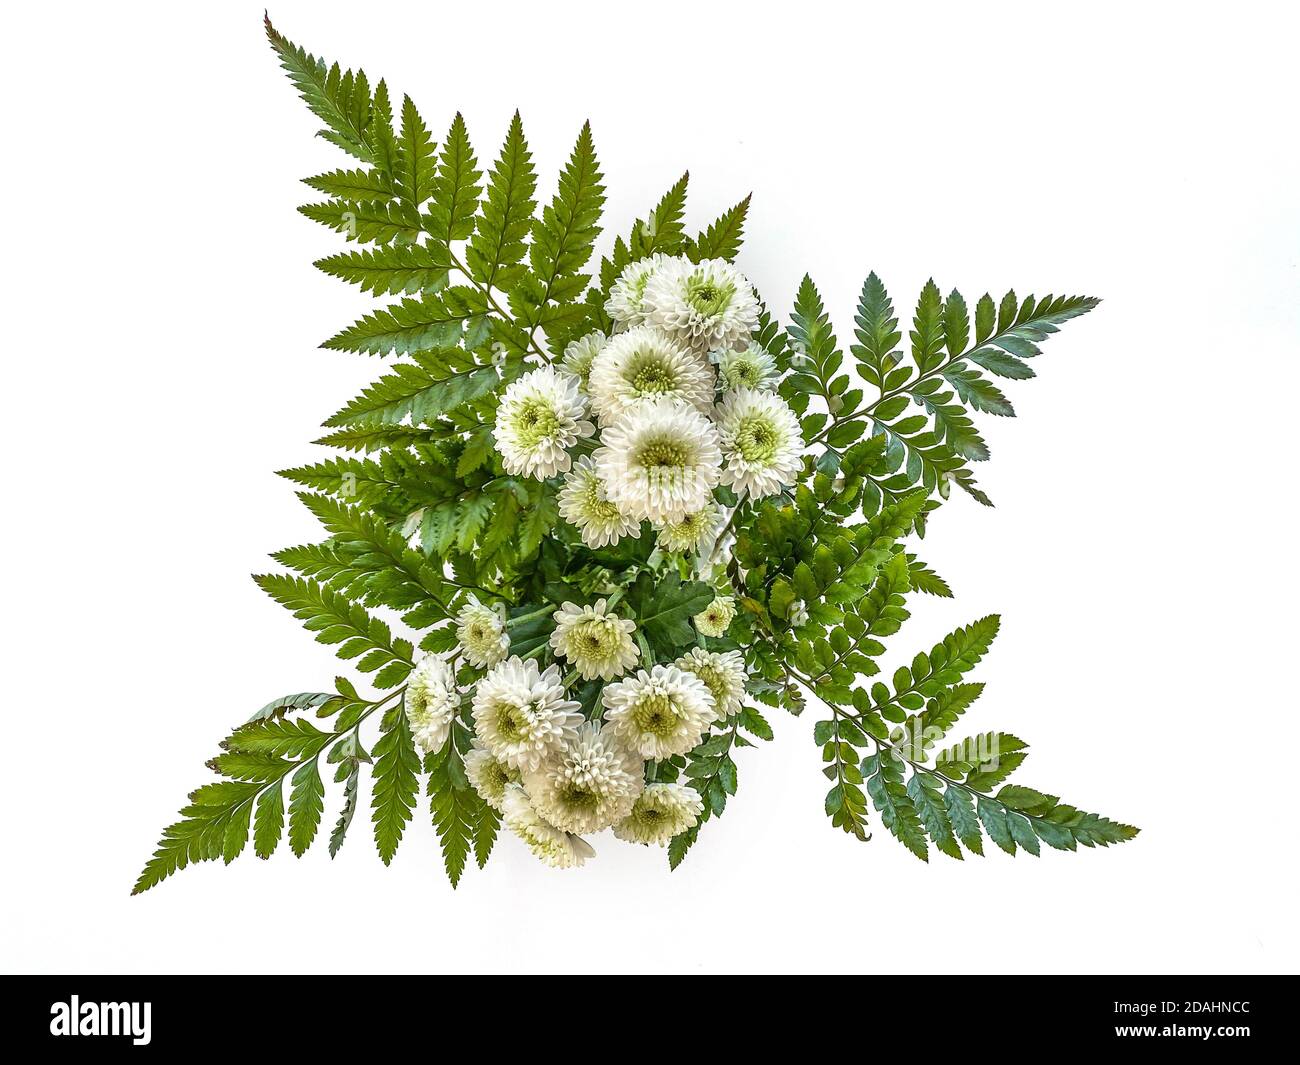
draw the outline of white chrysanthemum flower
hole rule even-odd
[[[606,725],[622,743],[645,758],[659,760],[691,750],[716,718],[713,697],[704,683],[696,676],[671,665],[655,664],[650,671],[640,670],[631,678],[605,686],[602,693]]]
[[[588,386],[592,405],[603,426],[636,404],[652,399],[677,399],[709,414],[715,387],[714,370],[704,357],[682,347],[650,326],[641,326],[616,336],[602,349],[592,365]]]
[[[466,776],[481,798],[498,813],[502,812],[506,788],[511,784],[520,782],[520,774],[506,763],[494,756],[476,739],[470,751],[466,752],[463,759]]]
[[[736,614],[735,603],[733,596],[717,596],[705,610],[693,616],[694,625],[701,635],[712,637],[721,637],[725,634]]]
[[[504,466],[509,473],[545,479],[570,468],[568,450],[582,437],[592,436],[596,428],[587,419],[587,403],[574,376],[557,372],[553,366],[545,366],[527,373],[506,388],[497,411],[494,435]]]
[[[720,720],[740,712],[745,687],[746,673],[743,657],[739,651],[733,650],[720,653],[710,652],[700,648],[694,648],[675,662],[677,667],[698,677],[709,690],[714,699],[716,711]]]
[[[484,669],[495,666],[505,658],[509,651],[509,640],[502,617],[493,609],[482,603],[471,593],[457,615],[456,622],[457,641],[464,658],[474,667]]]
[[[654,783],[647,785],[628,816],[613,827],[614,835],[624,841],[663,846],[674,836],[691,828],[696,824],[703,809],[702,797],[692,788],[674,783]]]
[[[617,505],[609,501],[605,487],[598,474],[594,460],[589,456],[582,456],[567,477],[559,495],[559,511],[564,518],[579,529],[582,540],[588,547],[601,548],[616,542],[624,536],[638,535],[641,521],[623,513]]]
[[[634,519],[648,518],[655,523],[678,522],[710,503],[712,490],[719,482],[721,455],[717,430],[699,410],[671,401],[646,401],[625,413],[602,432],[602,445],[595,454],[597,470],[611,502]]]
[[[641,306],[646,321],[693,350],[703,353],[733,349],[747,343],[758,322],[759,305],[749,281],[731,264],[721,259],[711,259],[695,264],[683,257],[666,261],[657,268],[646,281]]]
[[[597,355],[605,345],[608,339],[602,331],[597,330],[571,342],[565,347],[560,369],[575,377],[583,391],[587,389],[593,361]]]
[[[635,622],[607,613],[607,601],[601,597],[594,605],[580,606],[568,601],[554,614],[556,625],[549,642],[558,656],[567,659],[578,671],[582,678],[610,680],[622,675],[636,664],[640,652],[631,638],[636,630]]]
[[[656,531],[659,546],[665,550],[685,552],[705,550],[713,543],[724,523],[723,515],[715,504],[710,503],[702,509],[686,516],[681,521],[666,523]]]
[[[478,738],[492,755],[521,772],[534,770],[544,760],[558,753],[574,736],[583,719],[579,703],[566,699],[558,668],[553,665],[540,673],[536,661],[512,657],[491,670],[478,684],[473,701],[473,714]]]
[[[764,390],[775,388],[778,376],[774,359],[771,354],[759,345],[751,343],[747,348],[722,352],[718,359],[718,370],[726,389],[745,387]]]
[[[534,772],[524,775],[524,785],[536,811],[551,825],[569,833],[590,833],[606,828],[628,816],[644,786],[644,766],[642,760],[616,741],[612,733],[598,723],[590,722],[580,728],[576,739],[555,758],[543,764]]]
[[[565,868],[581,866],[587,858],[594,857],[595,851],[582,838],[562,831],[547,823],[537,812],[521,786],[512,783],[506,788],[503,803],[504,820],[509,828],[527,845],[534,855],[552,867]]]
[[[660,253],[656,253],[650,257],[630,263],[622,272],[611,288],[605,307],[606,311],[615,322],[624,327],[633,327],[643,324],[645,317],[642,308],[642,301],[649,278],[670,258]]]
[[[446,742],[455,713],[461,703],[454,672],[443,656],[429,655],[423,658],[411,675],[405,695],[405,709],[415,743],[426,753],[440,750]]]
[[[797,418],[783,399],[771,392],[743,387],[726,394],[717,408],[717,421],[725,460],[722,476],[723,483],[732,486],[738,494],[761,498],[777,494],[781,487],[795,484],[802,466],[803,442]]]

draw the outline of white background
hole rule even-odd
[[[273,471],[320,457],[309,441],[319,422],[379,372],[379,360],[314,349],[371,303],[309,265],[341,242],[294,211],[313,196],[297,179],[342,163],[277,67],[261,33],[261,4],[17,5],[4,15],[6,360],[3,624],[3,967],[13,970],[140,971],[1284,971],[1297,969],[1294,420],[1289,404],[1300,328],[1296,17],[1289,4],[481,4],[453,17],[436,4],[276,2],[271,13],[287,36],[412,94],[439,135],[459,107],[486,162],[520,106],[547,196],[583,119],[591,117],[609,191],[608,227],[626,228],[689,166],[695,226],[754,191],[743,268],[783,313],[805,269],[818,280],[844,336],[866,270],[879,270],[905,312],[931,272],[946,290],[1095,293],[1106,302],[1049,342],[1035,381],[1008,386],[1021,418],[983,423],[995,454],[981,475],[997,510],[958,497],[936,517],[922,554],[955,585],[957,600],[919,602],[889,668],[965,621],[1000,610],[1004,630],[978,675],[990,687],[966,721],[1016,732],[1034,745],[1019,779],[1145,829],[1135,842],[1109,850],[919,863],[882,831],[866,846],[828,828],[810,714],[774,720],[777,742],[741,754],[741,792],[671,877],[662,854],[597,839],[599,858],[580,872],[549,872],[509,839],[452,893],[421,814],[389,870],[377,861],[361,814],[342,854],[197,866],[136,899],[128,888],[224,732],[272,696],[330,684],[337,662],[248,580],[275,548],[317,537],[316,525]]]

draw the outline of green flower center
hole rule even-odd
[[[705,665],[695,665],[692,671],[705,685],[712,695],[718,708],[722,708],[727,690],[724,676],[721,671]]]
[[[731,375],[737,383],[751,387],[758,383],[760,376],[760,368],[757,363],[748,361],[734,363],[731,369]]]
[[[583,626],[574,633],[574,641],[579,652],[589,656],[594,656],[606,653],[606,643],[604,627],[600,622],[592,622]]]
[[[771,423],[763,418],[751,418],[743,422],[736,436],[736,446],[746,461],[764,463],[770,461],[774,455],[778,444],[778,435]]]
[[[554,436],[559,428],[560,422],[554,410],[542,399],[529,399],[523,403],[515,413],[513,420],[513,427],[521,445],[531,447]]]
[[[558,795],[564,805],[572,809],[592,810],[599,805],[599,796],[594,792],[582,787],[575,783],[570,782],[558,791]]]
[[[627,379],[638,394],[658,394],[675,390],[678,384],[676,374],[659,359],[656,352],[640,352],[629,368]]]
[[[656,825],[664,819],[665,815],[662,811],[656,808],[644,807],[636,811],[637,820],[646,825]]]
[[[664,738],[672,735],[676,729],[678,721],[678,713],[670,695],[659,693],[649,693],[642,696],[636,705],[633,715],[633,722],[640,732]]]
[[[518,742],[527,737],[529,722],[525,712],[526,707],[518,707],[508,704],[503,704],[497,709],[496,720],[497,732],[508,742]]]
[[[637,450],[636,461],[643,467],[664,467],[685,468],[689,463],[693,454],[690,449],[674,439],[661,437],[648,440]]]
[[[702,511],[686,515],[680,523],[675,523],[670,526],[672,532],[682,539],[697,541],[703,531],[706,513]]]
[[[730,304],[736,292],[735,286],[732,282],[719,283],[701,272],[697,272],[688,279],[686,285],[686,300],[691,307],[703,317],[711,317],[721,314]]]
[[[611,521],[617,519],[620,515],[618,507],[609,501],[601,498],[599,482],[595,478],[591,478],[587,483],[583,499],[584,506],[590,515],[601,520]]]

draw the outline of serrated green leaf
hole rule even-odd
[[[536,177],[519,114],[516,110],[500,154],[490,174],[481,216],[466,250],[466,260],[471,276],[486,286],[508,292],[519,277],[519,264],[523,258],[535,208]]]
[[[317,761],[313,758],[305,763],[293,774],[289,810],[289,839],[291,848],[295,856],[301,856],[315,837],[323,810],[324,785],[319,772]]]
[[[373,749],[374,765],[373,774],[372,815],[377,849],[385,865],[390,863],[399,845],[416,802],[420,764],[404,709],[398,708],[387,716],[382,734]]]

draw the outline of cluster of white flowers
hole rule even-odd
[[[613,284],[606,306],[612,333],[592,332],[568,344],[559,360],[511,380],[500,397],[493,434],[505,471],[514,477],[555,478],[559,513],[593,551],[639,536],[647,520],[664,555],[694,555],[703,576],[730,524],[726,486],[738,501],[776,496],[801,476],[803,444],[796,415],[777,393],[775,358],[755,339],[760,309],[749,281],[726,261],[655,255],[629,264]],[[473,738],[462,760],[470,784],[532,852],[553,867],[579,866],[595,852],[584,838],[607,829],[626,842],[661,845],[697,824],[703,812],[700,795],[684,783],[659,779],[658,764],[687,754],[741,710],[747,670],[742,653],[694,647],[674,661],[656,662],[635,621],[620,615],[619,594],[581,604],[566,602],[553,613],[549,643],[512,646],[506,615],[468,596],[455,621],[460,658],[480,674],[471,697]],[[446,743],[460,704],[448,664],[434,657],[419,665],[407,695],[413,733],[426,751]],[[736,615],[735,600],[722,593],[692,619],[700,637],[724,637]]]
[[[595,852],[583,837],[607,829],[626,842],[661,845],[696,824],[703,810],[699,795],[686,785],[647,779],[647,764],[692,751],[714,725],[740,712],[746,673],[740,652],[715,653],[696,647],[673,663],[637,668],[641,655],[635,622],[619,616],[616,606],[602,598],[584,607],[567,601],[554,613],[549,646],[557,662],[542,670],[533,657],[496,657],[474,687],[471,706],[474,738],[464,757],[465,774],[473,787],[535,855],[554,867],[581,866]],[[439,751],[447,741],[460,703],[453,670],[444,655],[431,655],[419,663],[407,688],[406,707],[416,741],[424,751]],[[470,598],[457,624],[459,656],[475,664],[508,652],[510,638],[497,612]],[[593,679],[606,683],[586,712],[568,690]]]
[[[794,484],[801,469],[802,439],[795,414],[775,392],[777,374],[773,356],[754,340],[760,308],[749,281],[728,262],[716,258],[698,262],[657,254],[627,265],[612,287],[605,308],[615,326],[612,337],[596,331],[568,344],[558,365],[533,370],[508,385],[498,409],[494,434],[505,468],[509,473],[544,479],[567,473],[559,495],[560,512],[590,548],[602,548],[639,533],[642,521],[649,520],[664,551],[704,553],[711,548],[726,520],[714,500],[714,488],[729,485],[740,498],[767,498]]]

